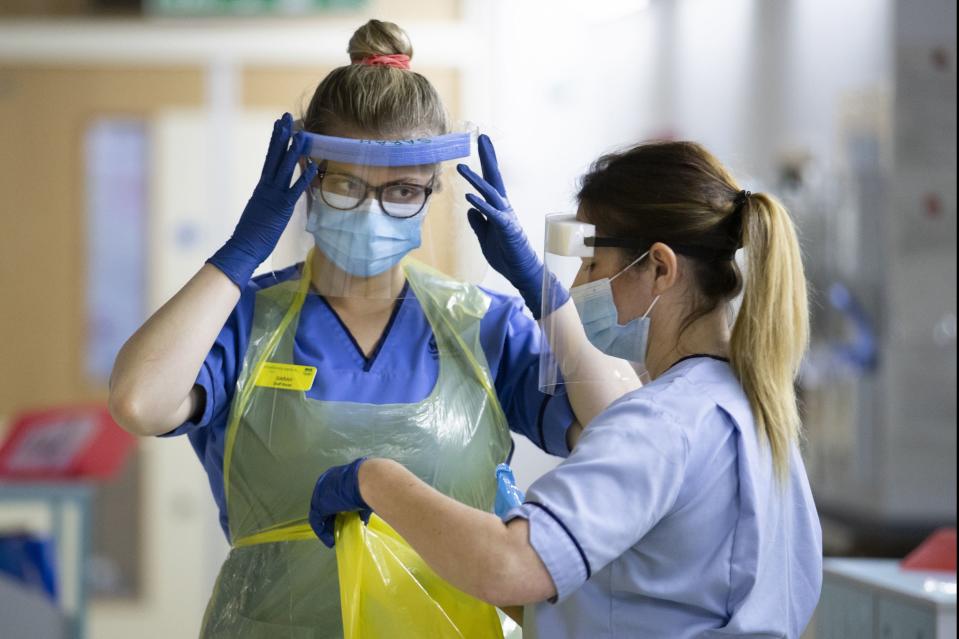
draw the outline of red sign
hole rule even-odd
[[[28,412],[17,416],[0,448],[0,478],[9,479],[108,479],[118,471],[135,444],[135,439],[116,425],[106,408],[100,405],[76,405]]]
[[[932,571],[942,571],[957,572],[957,532],[955,528],[942,528],[937,530],[905,558],[901,563],[902,568],[909,570]]]

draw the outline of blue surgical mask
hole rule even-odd
[[[659,298],[655,298],[643,316],[634,319],[624,325],[618,324],[618,313],[612,293],[611,282],[647,256],[648,251],[611,278],[604,278],[571,288],[570,294],[584,327],[585,332],[590,343],[605,354],[632,362],[644,367],[647,348],[650,319],[649,315]]]
[[[357,277],[371,277],[381,274],[394,266],[408,253],[421,245],[421,229],[426,207],[420,213],[408,218],[397,218],[386,215],[375,198],[370,198],[354,210],[340,210],[327,205],[321,198],[315,197],[311,202],[306,230],[313,234],[316,244],[331,261],[344,271]]]

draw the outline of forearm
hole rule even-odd
[[[578,314],[572,301],[567,302],[541,321],[543,332],[558,363],[570,404],[580,424],[585,427],[614,401],[629,392],[641,386],[639,379],[632,367],[627,361],[605,355],[589,343]],[[574,436],[578,440],[578,430]]]
[[[204,265],[202,269],[172,298],[152,316],[124,345],[118,354],[110,380],[110,407],[115,419],[128,431],[141,435],[155,435],[168,432],[190,417],[196,398],[191,393],[197,373],[220,331],[239,299],[239,289],[216,267]]]
[[[554,594],[552,582],[544,566],[528,541],[528,527],[524,520],[515,520],[508,526],[493,514],[471,508],[443,495],[420,480],[398,463],[382,459],[370,459],[360,467],[359,478],[360,491],[367,504],[405,539],[441,577],[462,591],[499,606],[521,604],[544,600]]]

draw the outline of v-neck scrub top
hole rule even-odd
[[[377,404],[420,402],[431,393],[439,374],[438,353],[433,331],[415,295],[407,286],[398,300],[384,333],[371,355],[367,359],[351,334],[324,297],[311,293],[302,307],[294,344],[294,363],[317,368],[316,379],[306,396],[319,400]],[[523,313],[523,302],[518,298],[483,289],[491,303],[480,325],[480,341],[494,380],[496,393],[512,431],[522,434],[548,454],[567,456],[566,431],[575,419],[566,395],[549,396],[538,390],[538,365],[542,333],[536,323]],[[205,396],[201,414],[193,421],[188,421],[164,436],[187,435],[206,472],[219,512],[221,526],[229,539],[223,484],[223,455],[229,413],[250,334],[257,291],[298,276],[301,265],[296,265],[254,278],[241,293],[241,297],[205,359],[195,382]]]

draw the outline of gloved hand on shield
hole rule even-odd
[[[552,302],[552,308],[543,309],[542,299],[544,266],[542,262],[531,246],[507,198],[505,188],[491,140],[485,134],[479,136],[478,150],[483,174],[482,178],[464,164],[458,164],[457,170],[483,197],[467,193],[466,198],[473,208],[468,212],[469,222],[479,240],[484,256],[492,267],[500,273],[518,290],[535,318],[539,319],[543,312],[549,313],[569,299],[568,291],[552,276],[548,285],[554,289],[549,298]]]
[[[260,179],[249,200],[231,237],[208,261],[222,272],[242,290],[255,270],[274,250],[292,215],[295,203],[316,176],[318,168],[313,162],[307,162],[306,169],[297,181],[291,186],[292,177],[299,158],[308,150],[307,139],[300,134],[292,135],[293,122],[291,114],[286,113],[275,123]]]

